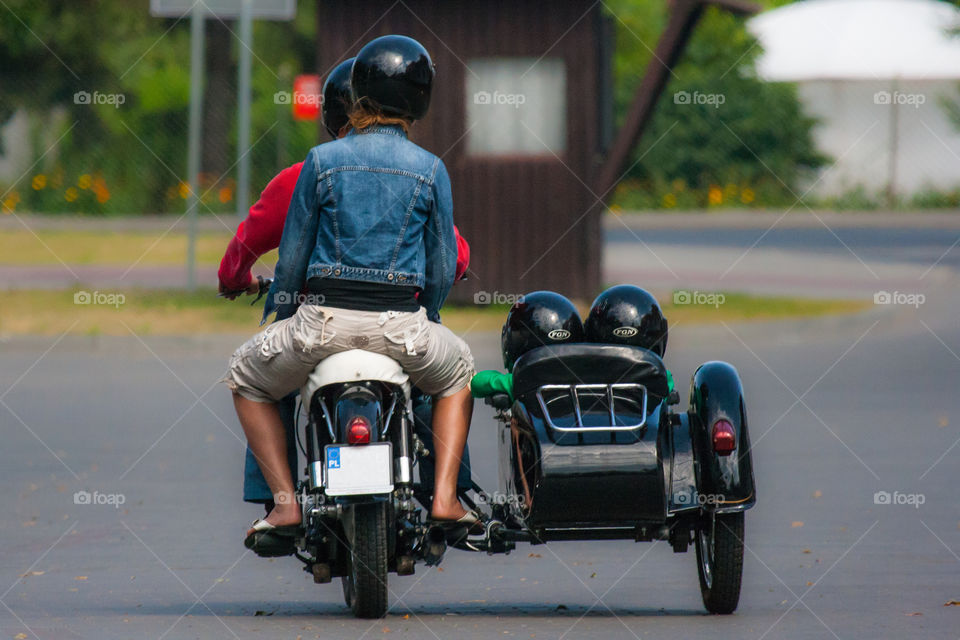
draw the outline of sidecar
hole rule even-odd
[[[503,522],[502,537],[539,543],[561,540],[621,539],[638,541],[667,540],[678,553],[695,544],[704,604],[711,613],[731,613],[737,606],[742,571],[744,511],[755,504],[754,482],[742,385],[735,369],[726,362],[709,362],[701,366],[692,377],[689,409],[679,410],[679,394],[670,391],[667,370],[657,354],[639,347],[599,344],[571,344],[540,347],[523,355],[513,367],[515,401],[510,405],[503,396],[490,401],[499,411],[500,495],[493,498],[494,516]]]

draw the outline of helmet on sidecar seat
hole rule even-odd
[[[322,122],[327,131],[333,139],[337,138],[340,132],[349,122],[348,114],[349,108],[352,103],[351,82],[351,70],[355,58],[350,58],[336,65],[325,80],[322,91]]]
[[[351,84],[354,102],[385,114],[416,120],[423,118],[428,110],[435,69],[428,52],[420,43],[409,37],[398,35],[387,35],[372,40],[359,51],[352,67]]]
[[[531,350],[541,346],[582,342],[584,338],[583,324],[576,308],[570,300],[560,294],[549,291],[537,291],[525,295],[511,307],[502,330],[501,341],[503,360],[506,370],[511,371],[516,361],[524,354]]]
[[[664,356],[668,335],[668,324],[656,299],[647,291],[639,287],[631,285],[619,285],[610,288],[600,294],[593,303],[585,324],[586,339],[590,342],[636,346],[651,350],[662,358]]]

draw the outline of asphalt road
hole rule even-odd
[[[418,568],[416,576],[390,579],[392,609],[384,620],[354,621],[343,604],[339,585],[314,585],[295,559],[263,560],[243,550],[242,530],[260,512],[240,502],[242,440],[225,389],[217,382],[238,339],[24,338],[0,342],[0,479],[5,490],[0,500],[0,638],[348,638],[394,636],[425,638],[645,638],[955,638],[960,636],[960,601],[960,511],[955,486],[960,470],[960,324],[960,289],[949,262],[935,278],[916,281],[926,298],[921,306],[882,305],[860,316],[773,324],[674,328],[667,358],[683,395],[695,366],[708,359],[727,359],[740,369],[748,395],[759,505],[747,514],[747,553],[740,607],[732,617],[706,616],[700,603],[694,553],[675,555],[666,543],[559,543],[543,546],[520,545],[512,555],[490,557],[451,551],[439,569]],[[485,487],[496,488],[495,426],[488,408],[478,404],[470,439],[477,480]],[[498,365],[496,335],[467,335],[481,368]],[[817,246],[806,244],[789,257],[811,263],[822,258]],[[864,268],[857,259],[844,257],[836,277]],[[875,493],[886,491],[911,504],[876,504]],[[96,492],[99,504],[74,504],[76,491]],[[932,243],[947,250],[955,238],[945,233]],[[745,248],[716,242],[710,249],[742,252]],[[881,258],[859,258],[879,274]],[[920,260],[914,277],[930,267]],[[679,246],[673,239],[652,249]]]

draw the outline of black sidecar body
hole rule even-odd
[[[502,518],[504,537],[532,542],[603,539],[668,540],[676,552],[685,552],[690,544],[696,545],[703,600],[708,610],[721,614],[734,611],[739,597],[743,550],[743,512],[756,501],[743,389],[736,369],[724,362],[709,362],[699,367],[692,379],[688,411],[679,410],[679,395],[670,389],[669,374],[658,354],[639,347],[599,344],[571,344],[539,347],[519,358],[513,370],[515,400],[511,405],[500,398],[490,402],[499,410],[500,495],[507,498],[493,501],[495,517]]]

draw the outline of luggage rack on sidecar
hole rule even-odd
[[[535,395],[547,426],[556,431],[564,433],[574,433],[622,431],[638,431],[646,425],[648,394],[645,386],[638,383],[576,383],[572,384],[543,384],[536,389]]]

